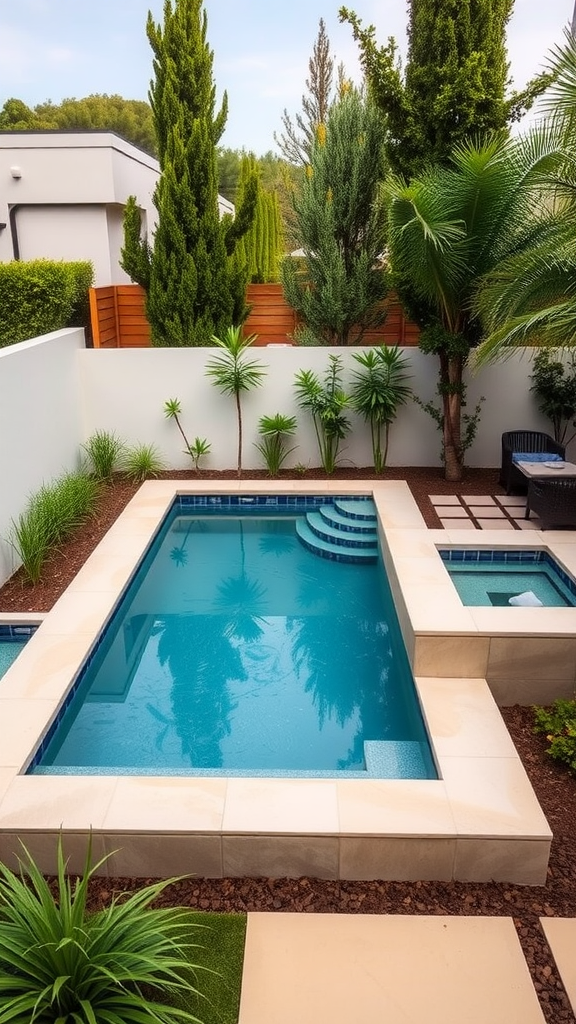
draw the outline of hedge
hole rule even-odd
[[[86,261],[70,262],[43,260],[36,260],[28,262],[16,261],[0,265],[0,348],[70,326],[88,326],[88,290],[92,284],[94,275],[92,263]]]

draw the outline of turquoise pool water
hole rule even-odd
[[[0,638],[0,679],[4,675],[16,659],[25,646],[26,641],[5,640]]]
[[[388,584],[381,563],[356,565],[320,558],[299,542],[295,526],[301,515],[289,507],[251,509],[239,516],[238,508],[184,511],[179,504],[171,513],[132,582],[52,736],[44,744],[30,769],[38,773],[291,775],[430,778],[436,774]]]
[[[36,625],[16,625],[0,624],[0,679],[2,678],[17,658],[36,629]]]
[[[576,583],[547,552],[540,550],[487,551],[483,550],[442,550],[440,552],[450,576],[464,605],[473,606],[511,607],[517,604],[551,607],[568,607],[576,605]]]

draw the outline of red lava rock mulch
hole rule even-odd
[[[511,707],[501,711],[554,835],[547,881],[543,887],[521,887],[509,884],[483,884],[432,882],[405,883],[377,881],[364,882],[332,881],[312,878],[290,879],[214,879],[192,878],[172,885],[162,898],[162,904],[185,905],[199,909],[224,912],[273,911],[320,913],[429,914],[511,916],[514,921],[547,1024],[576,1024],[549,948],[539,924],[540,916],[576,917],[576,780],[546,755],[544,738],[534,734],[531,708]],[[119,480],[104,488],[97,515],[51,559],[46,568],[44,581],[35,587],[25,586],[19,573],[0,589],[0,611],[48,611],[137,489],[136,485]],[[406,479],[429,527],[440,526],[428,498],[428,494],[500,494],[497,470],[469,470],[463,483],[456,485],[445,481],[440,470],[414,468],[387,470],[383,479]],[[147,879],[93,879],[90,901],[95,908],[107,903],[112,893],[139,888]],[[336,472],[336,479],[372,479],[375,475],[367,469]],[[177,479],[196,478],[190,472],[162,474]],[[203,473],[201,479],[232,477],[236,474]],[[322,472],[307,471],[304,479],[324,479]],[[263,474],[247,474],[256,477],[270,482]]]

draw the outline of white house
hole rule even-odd
[[[27,131],[23,132],[0,132],[0,262],[41,258],[72,260],[87,259],[93,262],[96,286],[127,283],[129,279],[118,263],[123,242],[123,210],[128,197],[135,194],[141,209],[143,228],[151,237],[156,223],[156,210],[151,200],[160,172],[158,161],[116,134],[108,131]],[[220,213],[234,213],[234,206],[219,196]]]

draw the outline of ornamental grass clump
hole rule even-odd
[[[52,484],[45,485],[31,497],[25,509],[12,523],[10,541],[23,566],[25,576],[33,585],[39,581],[44,563],[51,550],[62,542],[94,512],[98,496],[98,484],[94,479],[81,472],[65,474]]]
[[[83,446],[88,458],[90,469],[95,478],[100,481],[109,481],[124,450],[124,442],[112,432],[102,431],[96,431]]]
[[[165,468],[165,463],[157,447],[152,444],[138,444],[125,449],[119,460],[119,467],[131,481],[141,483],[147,479],[157,477]]]
[[[148,886],[124,899],[116,896],[106,909],[90,912],[87,907],[89,881],[106,859],[90,867],[90,848],[83,876],[73,882],[67,875],[61,840],[58,846],[56,898],[27,850],[18,875],[0,863],[0,1024],[172,1024],[198,1021],[191,1013],[162,1002],[196,990],[190,983],[190,972],[198,970],[189,963],[190,950],[198,945],[190,941],[193,930],[202,926],[193,923],[186,908],[150,909],[150,905],[174,879]]]

